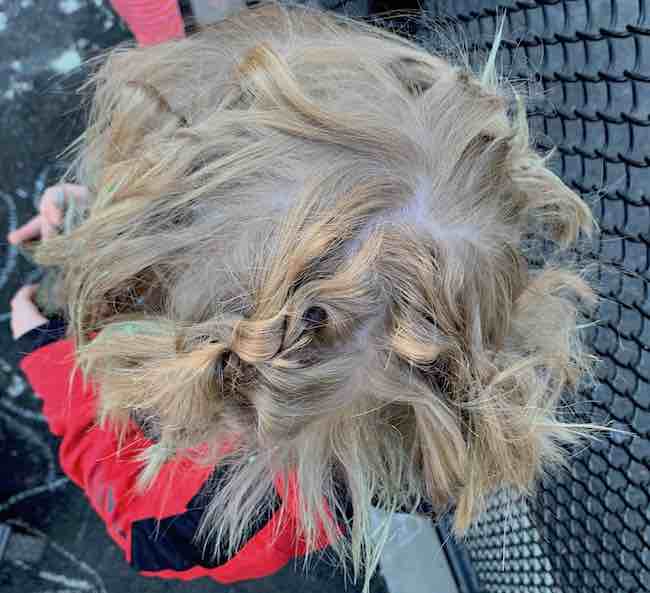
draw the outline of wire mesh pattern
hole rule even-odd
[[[493,498],[485,515],[472,529],[466,544],[472,560],[474,570],[479,573],[484,590],[489,591],[530,591],[551,593],[555,584],[552,565],[542,546],[542,537],[531,519],[531,513],[528,503],[522,500],[516,501],[507,492],[502,492]]]
[[[610,425],[625,432],[612,433],[572,458],[570,471],[545,482],[536,501],[511,505],[505,493],[496,496],[465,542],[482,591],[500,593],[601,593],[617,591],[650,592],[650,300],[649,285],[650,191],[650,0],[546,0],[528,1],[451,0],[431,2],[427,9],[435,16],[454,16],[471,48],[489,51],[500,14],[506,13],[500,65],[508,76],[540,86],[543,98],[530,102],[529,115],[533,135],[541,149],[557,148],[556,172],[591,204],[601,231],[583,255],[598,262],[594,278],[602,300],[596,316],[600,323],[589,330],[588,341],[601,360],[596,372],[597,382],[576,409],[579,416]]]

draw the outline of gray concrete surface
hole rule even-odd
[[[427,518],[397,513],[392,519],[391,526],[381,557],[381,571],[390,593],[459,593],[451,572],[437,532]],[[381,511],[375,509],[373,518],[377,526],[387,515]]]

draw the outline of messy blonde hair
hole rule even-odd
[[[587,359],[577,337],[577,304],[592,297],[586,282],[553,254],[572,244],[593,223],[588,207],[545,166],[545,158],[531,150],[524,108],[495,82],[493,57],[480,77],[390,33],[311,10],[266,7],[238,15],[188,38],[155,47],[112,51],[97,73],[90,123],[82,141],[76,175],[92,194],[82,225],[45,245],[40,260],[62,267],[66,300],[80,368],[99,385],[101,418],[123,423],[133,412],[156,423],[161,439],[146,452],[145,484],[169,456],[189,451],[225,468],[229,477],[214,494],[202,527],[217,547],[235,551],[246,538],[247,525],[266,510],[274,482],[298,484],[297,528],[309,547],[324,528],[341,560],[351,559],[355,570],[375,567],[379,549],[370,538],[370,506],[414,510],[424,499],[440,512],[455,504],[455,526],[462,533],[492,491],[507,484],[527,493],[545,468],[561,462],[577,430],[557,417],[557,399],[583,375]],[[527,248],[544,242],[550,262],[535,268],[526,265]],[[345,518],[346,499],[353,509],[353,520]]]

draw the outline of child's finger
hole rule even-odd
[[[65,204],[70,199],[81,201],[86,200],[88,196],[88,191],[86,187],[79,185],[66,183],[48,188],[43,195],[40,206],[40,212],[51,227],[58,227],[63,223]],[[48,229],[47,237],[52,233],[54,229]]]
[[[21,287],[18,292],[23,294],[25,298],[31,301],[33,297],[36,293],[40,285],[38,284],[28,284]]]
[[[47,323],[47,320],[31,299],[34,290],[38,285],[26,287],[20,291],[21,295],[17,293],[11,303],[12,311],[10,324],[13,338],[17,339],[32,329]]]
[[[7,235],[7,240],[13,245],[17,245],[28,240],[40,237],[43,219],[40,215],[33,218],[24,225]]]
[[[63,211],[65,203],[65,194],[63,186],[54,186],[47,189],[42,196],[39,209],[41,214],[49,225],[56,226],[62,224],[63,218]]]
[[[39,284],[29,284],[21,287],[15,294],[10,303],[13,308],[24,306],[26,303],[31,305],[35,307],[33,303],[32,299],[37,290],[38,290]]]
[[[88,197],[88,191],[87,187],[81,185],[66,183],[61,185],[66,195],[78,200],[86,200]]]

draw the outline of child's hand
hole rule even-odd
[[[47,189],[42,196],[39,207],[39,214],[22,226],[7,235],[7,240],[14,246],[30,240],[44,239],[54,234],[63,222],[65,202],[71,198],[82,200],[87,198],[88,192],[85,187],[73,184],[60,184]]]
[[[38,289],[38,284],[26,285],[19,289],[11,301],[11,307],[12,311],[11,320],[12,337],[16,340],[31,330],[48,322],[47,318],[44,317],[32,300],[34,295]]]
[[[41,313],[32,300],[34,295],[38,289],[38,284],[26,285],[19,289],[11,301],[11,307],[12,311],[11,320],[12,337],[16,340],[31,330],[48,322],[47,318]]]

